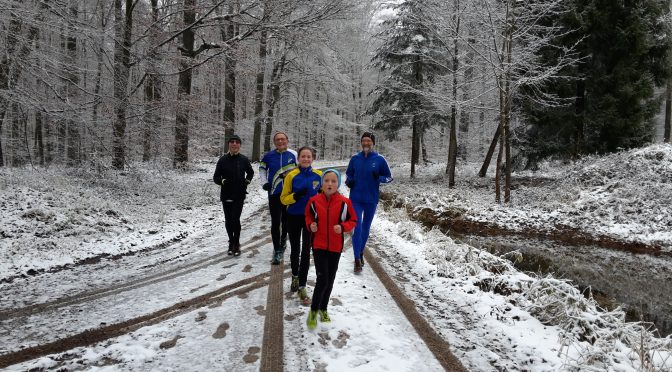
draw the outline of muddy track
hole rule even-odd
[[[222,253],[218,253],[176,268],[147,276],[141,278],[133,279],[133,281],[96,290],[84,292],[71,296],[65,297],[52,301],[28,306],[21,308],[10,309],[0,312],[0,321],[18,317],[27,316],[62,307],[83,303],[143,287],[185,275],[216,264],[234,259],[234,256],[227,256]],[[243,252],[255,249],[262,246],[270,241],[270,237],[263,239],[260,238],[271,234],[265,233],[253,237],[250,241],[243,243]]]
[[[371,254],[370,250],[365,250],[364,254],[366,258],[366,262],[377,276],[408,320],[429,349],[446,371],[467,371],[460,361],[454,355],[448,342],[443,339],[430,325],[418,311],[414,302],[406,296],[384,269],[376,257]]]
[[[83,332],[52,342],[27,348],[0,356],[0,369],[8,366],[51,354],[64,352],[77,347],[87,346],[132,332],[142,327],[153,325],[201,307],[221,302],[229,298],[250,292],[268,285],[271,272],[266,272],[220,288],[216,290],[151,313],[122,322]],[[288,272],[284,273],[284,277],[288,277],[292,273]]]
[[[440,212],[427,207],[418,209],[411,205],[406,204],[393,193],[380,193],[384,208],[403,208],[409,217],[421,223],[427,227],[437,226],[443,232],[457,235],[468,234],[482,236],[518,236],[536,239],[548,239],[562,244],[579,245],[591,245],[638,254],[645,254],[655,256],[667,256],[672,257],[672,252],[664,251],[659,245],[625,241],[609,236],[597,234],[592,234],[582,231],[578,228],[562,225],[549,226],[546,230],[532,227],[525,227],[521,229],[515,229],[489,222],[466,220],[464,215],[454,211]]]

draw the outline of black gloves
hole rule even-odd
[[[346,186],[351,189],[354,187],[355,183],[356,182],[352,179],[347,179],[345,182]]]
[[[301,189],[294,192],[294,197],[295,201],[297,201],[307,194],[308,190],[306,189]]]
[[[374,179],[377,180],[378,180],[380,176],[378,172],[373,172],[373,174],[372,174]]]
[[[261,187],[266,191],[270,191],[271,189],[271,185],[270,183],[266,183]]]

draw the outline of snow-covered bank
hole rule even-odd
[[[0,280],[30,275],[101,257],[130,254],[179,240],[221,216],[218,189],[211,180],[214,163],[194,163],[191,170],[184,172],[140,166],[124,172],[105,170],[97,172],[57,168],[33,170],[27,169],[0,169],[0,211],[2,215],[0,226]],[[250,199],[262,197],[261,190],[251,189]],[[196,209],[198,218],[192,218]]]
[[[396,181],[385,189],[402,196],[406,204],[421,208],[431,208],[439,214],[444,212],[457,213],[460,219],[491,224],[515,231],[531,230],[550,231],[557,229],[570,229],[597,236],[607,236],[620,241],[643,243],[664,251],[672,252],[672,195],[672,145],[661,144],[599,157],[587,157],[574,164],[564,164],[557,162],[543,163],[540,171],[514,172],[514,186],[511,205],[499,205],[494,202],[494,183],[492,166],[487,177],[479,178],[476,174],[481,164],[466,164],[458,167],[456,188],[448,189],[444,175],[445,164],[437,164],[419,168],[417,179],[409,179],[409,164],[399,164],[393,170]]]

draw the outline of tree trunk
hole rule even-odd
[[[255,110],[255,120],[253,136],[252,162],[259,161],[261,157],[261,128],[263,120],[264,83],[264,79],[266,68],[266,55],[267,31],[264,29],[261,33],[260,37],[258,70],[256,76]]]
[[[420,137],[420,145],[423,163],[428,165],[430,161],[428,155],[427,147],[425,141],[424,133],[422,133]]]
[[[584,130],[585,106],[585,80],[582,78],[577,81],[577,89],[576,93],[575,106],[575,114],[577,118],[576,125],[574,129],[574,150],[572,155],[575,160],[583,152]]]
[[[505,180],[504,201],[508,204],[511,200],[510,190],[511,186],[511,177],[512,167],[510,149],[510,135],[511,101],[511,72],[510,67],[507,67],[504,101],[504,111],[505,113],[503,127],[503,138],[505,161]],[[512,59],[513,29],[514,25],[512,24],[508,31],[507,56],[507,66],[511,66]]]
[[[666,88],[666,97],[664,129],[664,143],[670,143],[671,130],[672,128],[671,124],[672,118],[671,120],[672,114],[672,78],[668,78]]]
[[[38,162],[40,166],[44,166],[45,163],[44,152],[43,131],[42,126],[42,114],[39,110],[35,114],[35,148],[37,151],[37,156]]]
[[[152,143],[153,134],[160,125],[160,117],[158,113],[160,107],[162,84],[158,74],[158,67],[161,62],[158,52],[153,48],[148,56],[147,79],[145,83],[145,106],[143,132],[143,161],[146,162],[151,159]],[[150,30],[150,39],[153,45],[158,44],[159,32],[159,15],[158,0],[151,0],[151,12],[153,24]]]
[[[224,59],[225,67],[224,106],[224,128],[225,138],[224,151],[228,153],[228,140],[235,132],[236,88],[236,58],[234,58],[235,50],[237,50],[232,48],[226,54]],[[232,40],[238,33],[233,22],[229,21],[226,28],[224,40]],[[233,14],[234,8],[232,4],[231,4],[228,9],[229,14]]]
[[[500,126],[498,125],[490,145],[483,164],[478,174],[479,177],[485,177],[488,168],[495,150],[500,134]]]
[[[76,70],[77,60],[77,39],[76,35],[77,31],[72,25],[78,19],[78,13],[77,2],[72,2],[68,10],[72,19],[71,23],[67,27],[65,64],[64,69],[66,96],[71,103],[76,103],[79,95],[79,89],[77,86],[79,83],[79,77]],[[67,164],[72,167],[81,163],[81,137],[79,121],[72,120],[76,113],[72,112],[66,120],[67,136],[66,150],[67,154]]]
[[[460,142],[458,145],[458,155],[460,159],[466,161],[469,153],[469,132],[471,125],[471,113],[463,108],[460,113],[460,122],[459,126]],[[464,81],[471,82],[474,74],[474,69],[473,65],[475,57],[475,53],[470,48],[466,55]],[[462,93],[462,102],[469,102],[469,89],[465,87]],[[476,42],[474,38],[470,36],[467,41],[470,44],[475,44]]]
[[[267,96],[268,100],[267,105],[267,119],[266,134],[264,144],[264,151],[270,151],[271,140],[271,136],[276,105],[279,99],[280,88],[279,81],[284,71],[284,67],[286,60],[286,55],[283,50],[283,54],[279,61],[275,61],[273,66],[269,88],[269,92],[267,92]]]
[[[129,102],[129,98],[127,94],[127,89],[129,78],[129,68],[131,41],[132,21],[133,0],[125,0],[125,8],[122,7],[122,0],[115,0],[115,41],[114,64],[114,110],[115,114],[113,126],[113,152],[112,167],[119,170],[123,169],[126,161],[125,156],[126,145],[125,147],[126,113]]]
[[[457,51],[457,40],[455,40],[453,63],[453,77],[452,96],[453,102],[451,105],[451,114],[449,134],[448,160],[447,165],[446,172],[449,178],[448,184],[449,188],[453,188],[455,184],[455,173],[457,154],[456,122],[457,112],[456,101],[457,103],[457,72],[458,66]]]
[[[452,78],[452,93],[451,116],[449,134],[448,161],[446,171],[449,179],[448,182],[449,189],[455,187],[455,174],[457,155],[457,140],[456,136],[457,116],[457,76],[459,67],[458,52],[458,39],[460,23],[461,19],[458,14],[459,8],[459,1],[455,1],[455,14],[453,19],[455,26],[455,36],[453,39]]]
[[[7,112],[3,110],[0,114],[0,167],[4,167],[5,166],[3,149],[2,142],[2,132],[5,114]]]
[[[188,161],[189,133],[189,123],[190,105],[189,100],[191,93],[192,73],[191,62],[194,56],[194,30],[186,27],[195,22],[196,18],[195,6],[196,0],[184,0],[183,20],[183,24],[186,29],[182,34],[182,46],[180,49],[181,54],[180,69],[178,80],[178,100],[176,113],[174,154],[173,165],[176,168],[184,167]]]
[[[415,179],[416,173],[416,164],[418,159],[418,155],[419,149],[418,150],[419,136],[418,131],[417,115],[414,115],[412,119],[412,140],[411,163],[411,173],[410,177]]]

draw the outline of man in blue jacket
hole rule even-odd
[[[272,260],[272,264],[277,265],[282,261],[287,239],[287,213],[286,208],[280,201],[280,197],[283,187],[285,175],[297,166],[297,156],[295,151],[288,148],[288,136],[283,132],[276,132],[273,138],[275,149],[268,152],[264,155],[259,165],[260,176],[259,179],[262,184],[262,188],[268,192],[268,203],[271,216],[271,233],[274,251]]]
[[[346,179],[345,183],[350,189],[350,198],[356,213],[358,222],[353,234],[352,241],[355,261],[354,268],[355,273],[361,272],[364,264],[363,257],[365,246],[369,236],[370,229],[376,210],[380,194],[379,187],[381,183],[388,183],[392,181],[391,172],[385,158],[373,150],[375,143],[375,135],[370,132],[364,132],[361,137],[361,143],[362,151],[354,155],[350,160],[346,173]]]

